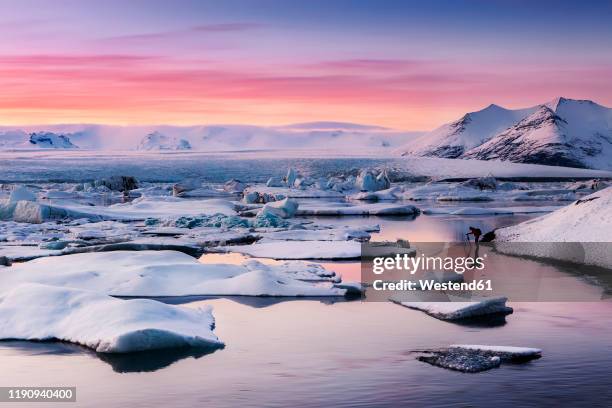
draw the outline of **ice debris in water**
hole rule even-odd
[[[432,350],[422,350],[417,358],[419,360],[443,368],[469,373],[475,373],[484,371],[498,367],[503,363],[524,363],[541,357],[542,349],[521,347],[478,345],[452,345],[447,348]]]

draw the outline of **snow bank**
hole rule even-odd
[[[520,255],[524,255],[583,263],[612,269],[612,254],[610,248],[612,225],[612,187],[608,187],[549,214],[509,227],[496,230],[496,248],[499,252]]]
[[[400,302],[393,300],[396,303],[408,308],[422,311],[432,316],[441,320],[458,320],[489,315],[508,314],[514,312],[511,307],[506,306],[507,297],[497,297],[473,302]]]
[[[81,290],[34,284],[23,284],[0,295],[0,339],[49,340],[55,339],[79,344],[103,353],[124,353],[148,350],[183,347],[218,347],[224,345],[212,331],[214,320],[210,308],[189,309],[165,304],[160,302],[146,299],[122,300],[105,295]]]
[[[0,277],[0,293],[23,283],[36,283],[81,289],[116,296],[142,296],[146,297],[165,296],[210,295],[277,296],[343,296],[346,291],[318,284],[320,271],[314,272],[306,263],[294,262],[279,266],[269,266],[252,260],[241,265],[225,264],[202,264],[189,255],[173,251],[115,251],[111,252],[85,253],[43,258],[11,266]],[[301,278],[297,279],[296,274],[300,274]]]

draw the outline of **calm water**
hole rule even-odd
[[[54,343],[0,342],[0,377],[2,385],[77,385],[78,406],[174,406],[178,407],[343,406],[419,406],[436,407],[459,406],[608,406],[612,395],[610,380],[612,357],[612,306],[611,302],[585,303],[515,303],[515,313],[507,317],[506,324],[494,327],[474,327],[439,321],[424,314],[391,304],[321,300],[290,300],[246,298],[226,299],[167,299],[190,308],[211,303],[217,322],[216,333],[228,346],[215,352],[169,351],[127,356],[102,356],[76,346]],[[524,365],[504,365],[500,368],[479,374],[464,374],[433,367],[415,360],[411,350],[449,345],[453,343],[474,343],[539,347],[543,349],[543,358]],[[345,224],[356,223],[381,224],[383,233],[375,238],[443,241],[455,239],[463,234],[468,224],[487,229],[523,221],[527,216],[484,217],[420,216],[415,219],[395,218],[356,217],[318,220],[322,222]],[[555,266],[544,265],[554,273],[566,276],[572,291],[585,292],[602,289],[592,282],[564,272]],[[327,264],[351,279],[359,275],[355,263]]]

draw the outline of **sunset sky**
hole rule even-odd
[[[274,125],[320,120],[333,120],[381,125],[406,130],[426,130],[492,103],[508,107],[526,107],[561,96],[591,100],[612,107],[612,2],[518,1],[317,1],[228,0],[206,1],[0,1],[0,125],[61,123],[178,124],[240,123]]]

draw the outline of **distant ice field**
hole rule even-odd
[[[208,153],[197,152],[181,153],[102,152],[98,151],[0,151],[0,183],[15,182],[75,182],[93,180],[112,175],[132,175],[142,181],[159,182],[172,182],[191,177],[199,177],[211,183],[221,183],[233,178],[248,182],[264,182],[273,176],[280,177],[285,175],[290,166],[302,173],[314,177],[344,174],[368,167],[383,167],[395,170],[395,173],[409,177],[466,178],[492,175],[496,177],[578,177],[583,178],[612,177],[612,172],[505,162],[411,157],[385,157],[376,152],[369,152],[345,154],[333,151],[268,151]]]

